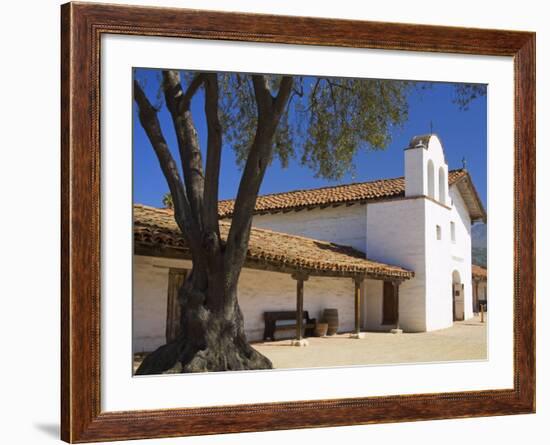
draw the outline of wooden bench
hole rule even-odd
[[[281,330],[296,330],[296,321],[297,311],[274,311],[272,312],[264,312],[264,319],[265,323],[264,334],[264,341],[275,339],[275,332]],[[309,336],[313,335],[314,330],[316,323],[316,319],[310,319],[307,311],[303,311],[303,318],[304,336]],[[292,321],[293,323],[277,326],[277,321]]]

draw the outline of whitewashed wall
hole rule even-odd
[[[450,270],[451,264],[451,211],[447,205],[451,205],[451,200],[448,194],[448,170],[441,142],[437,136],[431,135],[426,156],[427,161],[433,163],[434,168],[433,172],[423,171],[425,177],[433,173],[434,192],[432,198],[437,202],[426,200],[426,207],[425,234],[426,244],[426,328],[427,331],[450,327],[453,323],[452,274]],[[439,229],[439,240],[437,233]]]
[[[337,207],[330,207],[322,209],[303,210],[296,212],[279,213],[262,215],[256,215],[253,220],[253,225],[260,228],[265,228],[281,232],[293,234],[330,242],[351,246],[362,252],[366,252],[367,205],[356,204],[351,206],[342,205]]]
[[[190,268],[190,261],[186,261],[142,256],[134,256],[133,332],[133,352],[150,351],[165,343],[165,333],[167,302],[168,272],[170,267],[183,268]],[[263,339],[264,325],[263,315],[264,311],[296,310],[296,282],[287,274],[254,270],[244,268],[241,274],[238,290],[239,302],[244,315],[246,335],[251,342]],[[325,308],[337,308],[339,313],[339,332],[351,332],[354,327],[354,285],[351,278],[337,278],[311,277],[304,285],[304,310],[308,311],[310,317],[320,319]],[[293,331],[286,331],[287,336],[293,336]]]
[[[408,148],[404,150],[405,197],[424,196],[428,196],[428,185],[426,176],[421,172],[426,168],[428,155],[427,150],[421,147],[417,148]]]
[[[453,324],[451,250],[450,219],[451,209],[426,199],[426,260],[426,331],[450,327]],[[441,239],[437,239],[437,226],[441,227]]]
[[[377,280],[366,279],[364,283],[365,291],[364,297],[365,299],[364,310],[362,314],[363,319],[362,328],[371,331],[388,331],[394,326],[382,325],[383,315],[383,281]]]
[[[415,272],[415,277],[404,282],[400,287],[399,310],[401,327],[405,330],[411,332],[420,332],[426,330],[425,284],[426,269],[425,256],[425,216],[427,198],[417,198],[368,204],[367,237],[367,252],[370,259],[402,266]],[[369,301],[369,290],[367,286],[367,301]]]
[[[139,256],[134,256],[133,285],[133,299],[132,328],[133,344],[132,348],[134,352],[152,351],[157,347],[165,343],[165,332],[167,312],[168,269],[162,262],[151,257]],[[180,263],[173,267],[182,267]]]
[[[453,204],[450,217],[455,223],[456,231],[456,243],[451,243],[451,269],[459,271],[464,287],[464,297],[465,319],[473,318],[473,295],[471,263],[472,263],[471,254],[471,220],[465,203],[457,187],[452,185],[449,192]]]

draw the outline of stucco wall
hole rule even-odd
[[[432,201],[426,200],[426,277],[426,331],[450,327],[453,323],[452,290],[450,223],[451,210]],[[440,226],[441,239],[437,238],[437,226]]]
[[[415,332],[426,330],[425,287],[425,226],[426,198],[417,198],[368,204],[367,237],[367,252],[370,259],[388,263],[400,265],[415,272],[415,277],[410,280],[406,280],[400,287],[399,310],[401,327],[406,331]],[[369,293],[367,289],[367,301]]]
[[[134,256],[133,285],[133,298],[132,303],[133,309],[132,320],[133,352],[139,352],[150,351],[165,343],[165,332],[167,311],[168,269],[164,260],[141,256]],[[175,267],[183,267],[179,261]]]
[[[458,190],[453,186],[449,191],[447,202],[452,205],[450,209],[441,206],[431,201],[426,201],[426,284],[427,330],[441,329],[451,326],[453,321],[452,275],[455,270],[459,273],[461,282],[464,286],[464,319],[473,317],[472,302],[470,218],[465,204]],[[441,239],[437,240],[436,231],[436,226],[441,226]],[[453,242],[451,234],[451,225],[453,221],[455,229],[455,241]]]
[[[451,190],[454,207],[450,209],[423,197],[389,202],[369,204],[367,227],[367,250],[369,258],[393,264],[398,264],[415,271],[415,278],[406,281],[401,285],[399,302],[400,324],[403,329],[411,332],[428,331],[450,327],[453,322],[452,301],[452,272],[457,269],[464,285],[464,315],[466,319],[473,317],[472,305],[470,220],[462,199],[456,190]],[[381,297],[372,296],[367,286],[367,323],[369,329],[379,329],[378,313],[381,309]],[[450,222],[455,222],[455,243],[451,243]],[[441,231],[441,239],[437,239],[437,225]]]
[[[362,327],[369,331],[388,331],[394,326],[382,325],[383,313],[383,281],[377,280],[366,279],[364,284],[365,286],[365,292],[364,296],[365,300],[365,309],[362,315],[363,317],[363,322]]]
[[[344,205],[322,209],[303,210],[296,212],[279,213],[262,215],[255,215],[253,222],[254,226],[316,239],[351,246],[362,252],[366,251],[367,205],[361,204],[355,204],[351,206]]]
[[[190,268],[190,262],[170,259],[135,256],[134,261],[133,337],[133,352],[150,351],[165,343],[166,309],[169,267]],[[296,281],[286,274],[248,269],[243,269],[239,282],[239,301],[244,318],[247,336],[250,341],[262,340],[264,327],[263,313],[267,311],[286,310],[296,310]],[[304,285],[304,307],[312,318],[320,319],[325,308],[337,308],[339,313],[339,331],[344,332],[352,331],[354,326],[354,284],[350,278],[337,278],[311,277]],[[293,331],[286,331],[287,336],[293,337]]]
[[[428,154],[426,149],[420,147],[418,148],[409,148],[404,150],[405,188],[405,196],[409,197],[416,196],[428,195],[428,186],[426,177],[423,173],[426,167]]]
[[[473,318],[473,306],[472,302],[473,296],[471,264],[472,264],[471,251],[471,220],[466,206],[459,191],[456,186],[452,186],[449,191],[450,196],[453,204],[450,217],[452,221],[455,221],[456,227],[456,243],[451,243],[451,269],[459,271],[464,287],[464,297],[465,319]]]

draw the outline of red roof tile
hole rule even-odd
[[[348,203],[372,201],[393,198],[404,197],[405,189],[405,181],[403,177],[366,182],[349,184],[305,190],[301,190],[258,196],[255,209],[255,213],[272,213],[283,211]],[[231,217],[233,213],[234,200],[219,201],[219,214],[221,218]],[[449,171],[449,185],[452,185],[462,178],[468,176],[467,170],[462,169]]]
[[[487,269],[483,267],[473,264],[472,265],[472,276],[481,280],[486,281],[487,279]]]

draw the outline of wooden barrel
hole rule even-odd
[[[328,324],[326,323],[316,323],[314,331],[315,336],[318,337],[323,337],[327,335],[328,328]]]
[[[324,309],[323,316],[323,321],[327,323],[328,325],[327,335],[333,335],[337,333],[339,325],[338,314],[338,310],[334,308],[328,308]]]

